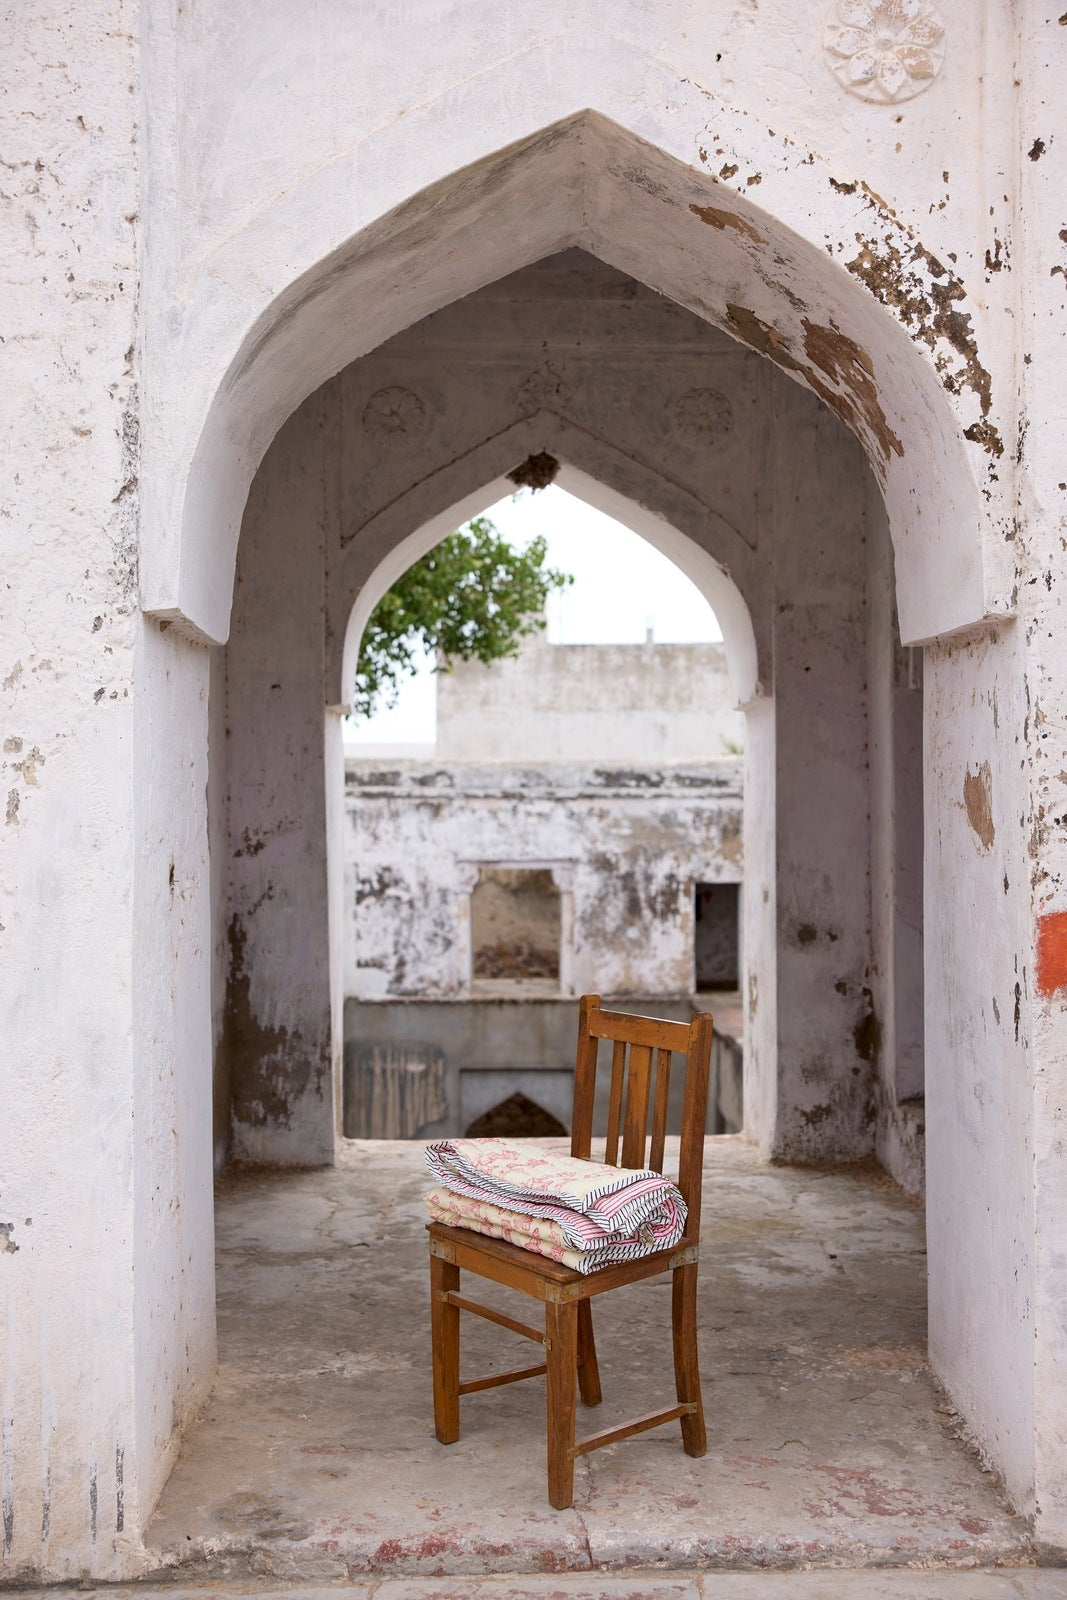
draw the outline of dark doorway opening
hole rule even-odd
[[[695,986],[697,991],[738,989],[739,983],[739,883],[698,883],[695,887]]]

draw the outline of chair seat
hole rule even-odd
[[[472,1269],[541,1299],[581,1300],[632,1281],[636,1281],[698,1261],[698,1244],[684,1236],[672,1247],[626,1262],[608,1265],[586,1275],[542,1255],[478,1231],[432,1221],[426,1225],[431,1241],[431,1253],[462,1268]],[[490,1268],[491,1262],[500,1268],[499,1274]]]

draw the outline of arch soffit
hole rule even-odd
[[[690,579],[711,605],[722,629],[731,691],[735,703],[742,709],[765,692],[759,677],[759,653],[749,605],[727,569],[703,546],[650,509],[574,465],[563,462],[555,481],[562,489],[628,527],[662,552]],[[344,631],[340,662],[334,661],[330,680],[340,688],[340,700],[333,710],[348,711],[346,687],[354,681],[360,641],[374,607],[397,579],[447,534],[514,492],[514,485],[501,474],[439,510],[387,551],[363,581],[350,608]],[[417,485],[390,509],[402,516],[412,513],[424,486]],[[472,469],[477,451],[466,459]],[[526,431],[527,421],[517,427]]]
[[[582,110],[490,153],[473,125],[507,129],[514,119],[467,119],[465,138],[447,143],[449,155],[472,163],[412,193],[419,172],[407,131],[386,171],[410,175],[408,194],[267,299],[264,295],[293,235],[293,209],[307,211],[333,166],[275,204],[229,250],[259,248],[263,269],[249,281],[248,303],[215,296],[230,318],[224,331],[205,314],[198,341],[235,352],[217,384],[190,460],[177,529],[167,544],[168,507],[159,506],[163,544],[145,552],[145,609],[184,620],[192,632],[221,641],[227,632],[237,534],[250,480],[273,434],[300,401],[342,366],[433,310],[547,254],[575,244],[659,290],[763,354],[821,396],[857,434],[883,487],[896,553],[901,637],[915,643],[1009,610],[1010,573],[995,518],[1002,501],[991,466],[1002,447],[962,285],[945,281],[945,269],[858,184],[830,183],[826,169],[742,115],[715,115],[716,158],[762,174],[759,207],[702,169],[700,140],[707,137],[707,99],[661,66],[671,82],[670,111],[644,116],[641,138],[624,127],[626,97],[605,95],[609,112]],[[923,307],[943,306],[947,294],[955,310],[953,342],[922,321]],[[882,276],[903,259],[909,261],[909,295]],[[839,265],[858,238],[867,241],[854,261]],[[336,205],[316,208],[321,217],[346,213]],[[983,565],[982,523],[991,529]],[[559,98],[546,90],[540,109]]]
[[[503,485],[495,499],[515,491],[505,473],[529,455],[546,449],[563,463],[559,483],[575,482],[574,494],[647,537],[700,587],[716,611],[733,609],[729,597],[712,598],[726,581],[742,600],[746,615],[755,615],[759,649],[750,662],[739,644],[738,675],[733,687],[740,705],[769,684],[769,621],[761,598],[765,581],[755,553],[755,529],[741,533],[713,506],[589,430],[547,409],[521,418],[417,482],[357,529],[344,530],[336,596],[330,600],[335,637],[344,641],[343,654],[329,664],[328,677],[343,701],[356,664],[350,649],[352,595],[362,617],[354,648],[371,609],[391,582],[438,539],[494,501],[481,499],[481,484]],[[391,562],[395,548],[406,541],[411,528],[441,528],[398,566]],[[392,573],[367,607],[361,600],[373,573]],[[473,492],[478,508],[450,522],[457,506],[466,505]],[[673,543],[680,536],[697,555],[674,554]],[[653,520],[647,533],[639,523],[646,507]]]

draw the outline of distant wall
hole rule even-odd
[[[437,758],[443,761],[580,762],[602,761],[655,764],[705,762],[739,755],[744,743],[744,714],[733,707],[723,644],[553,644],[540,632],[526,640],[519,656],[484,666],[478,662],[459,662],[438,677]]]
[[[389,1053],[397,1064],[397,1077],[426,1063],[443,1093],[444,1106],[438,1119],[397,1129],[396,1135],[426,1138],[460,1136],[473,1120],[518,1091],[558,1118],[569,1132],[579,1005],[575,1000],[502,1000],[361,1002],[349,999],[345,1004],[344,1097],[346,1108],[360,1104],[359,1075],[375,1066],[380,1072],[382,1055]],[[715,1029],[707,1127],[710,1133],[738,1132],[741,1127],[741,1042],[731,1026],[739,1017],[734,1007]],[[621,1009],[688,1021],[696,1006],[689,1000],[656,996],[629,996],[619,1001]],[[606,1124],[607,1073],[600,1071],[594,1128],[601,1134]],[[668,1131],[678,1132],[680,1113],[680,1084],[673,1084]],[[345,1133],[355,1137],[361,1130],[346,1117]],[[407,1099],[401,1088],[394,1097],[401,1108]]]
[[[482,872],[498,866],[550,871],[560,895],[560,960],[555,992],[681,995],[694,991],[695,883],[742,880],[742,818],[739,763],[669,768],[515,767],[406,763],[386,764],[350,759],[347,764],[345,845],[346,995],[356,999],[461,997],[472,992],[471,899]]]

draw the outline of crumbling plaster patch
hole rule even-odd
[[[693,890],[697,881],[740,881],[740,798],[737,769],[668,769],[655,786],[635,786],[624,770],[596,770],[562,763],[541,768],[375,761],[349,761],[346,791],[346,995],[370,999],[405,995],[441,997],[467,994],[471,984],[469,939],[460,925],[470,881],[463,875],[467,864],[566,862],[574,901],[572,991],[674,995],[692,990],[694,961]]]

